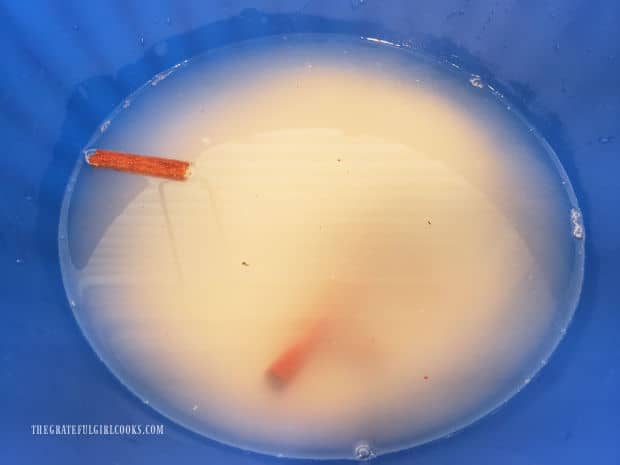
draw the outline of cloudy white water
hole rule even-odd
[[[127,101],[91,146],[193,161],[193,176],[183,183],[95,169],[79,162],[66,197],[60,231],[60,254],[65,285],[78,322],[98,355],[126,386],[164,415],[206,436],[244,448],[288,456],[361,457],[407,447],[450,433],[493,409],[524,385],[546,360],[570,320],[581,282],[583,239],[572,236],[571,208],[576,208],[569,185],[536,134],[479,80],[437,67],[406,52],[373,41],[291,36],[241,45],[196,59],[155,80]],[[277,386],[266,374],[273,361],[311,333],[314,337],[295,373]]]

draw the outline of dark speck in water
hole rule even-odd
[[[249,266],[249,263],[245,261],[243,261],[242,260],[241,265],[247,267]]]

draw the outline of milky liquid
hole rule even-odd
[[[521,388],[547,359],[568,325],[580,290],[583,261],[583,234],[573,236],[578,209],[564,172],[546,144],[495,91],[469,75],[374,40],[353,40],[327,36],[291,36],[245,43],[196,58],[158,76],[121,105],[88,146],[183,159],[194,163],[193,176],[185,183],[95,169],[79,161],[65,198],[60,228],[60,257],[65,286],[80,326],[100,358],[128,388],[158,411],[200,434],[243,448],[284,456],[366,458],[447,435],[491,411]],[[276,358],[318,326],[322,325],[297,372],[283,385],[275,385],[265,373]]]

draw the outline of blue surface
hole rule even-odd
[[[160,464],[179,463],[258,464],[305,463],[242,452],[192,434],[166,420],[125,390],[96,357],[81,334],[66,301],[57,261],[57,226],[61,196],[74,161],[95,129],[118,102],[156,73],[201,51],[239,40],[272,33],[335,32],[411,41],[415,47],[460,63],[498,86],[514,101],[554,147],[575,187],[584,215],[587,233],[585,282],[581,302],[567,335],[541,374],[503,408],[455,436],[411,450],[378,458],[376,464],[577,464],[616,465],[620,463],[620,218],[620,26],[620,4],[616,0],[602,1],[574,0],[529,2],[460,0],[430,1],[333,0],[237,1],[125,1],[53,2],[1,0],[0,5],[0,150],[0,464],[60,463],[65,464]],[[31,423],[164,423],[165,436],[85,437],[31,436]]]

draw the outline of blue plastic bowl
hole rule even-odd
[[[0,464],[168,464],[172,463],[255,464],[304,463],[240,451],[200,437],[167,420],[129,393],[96,357],[78,328],[66,299],[58,266],[57,233],[60,204],[69,174],[82,148],[107,114],[125,97],[158,72],[206,50],[253,37],[298,32],[325,32],[369,36],[409,42],[415,47],[438,57],[453,58],[502,89],[552,145],[571,179],[583,211],[587,231],[585,280],[580,304],[566,337],[541,373],[503,408],[450,438],[375,459],[376,464],[500,464],[504,465],[575,464],[616,465],[620,463],[620,258],[620,6],[617,1],[555,0],[534,3],[505,0],[385,1],[379,0],[195,1],[117,1],[59,2],[2,0],[0,4],[0,142],[0,277],[0,377]],[[32,435],[32,424],[164,424],[164,436],[66,436]]]

